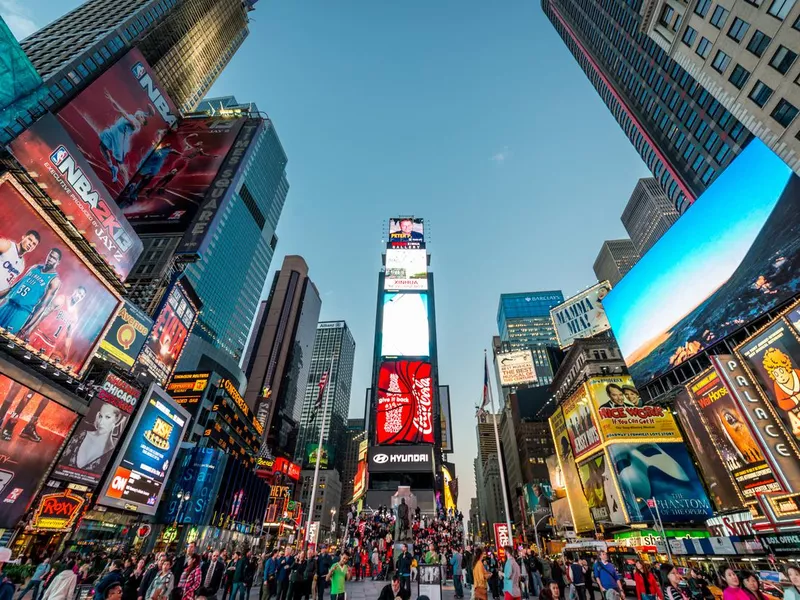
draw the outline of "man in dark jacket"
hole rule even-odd
[[[252,552],[253,551],[247,551],[246,556],[245,578],[244,580],[246,591],[245,599],[249,600],[251,591],[254,581],[256,572],[258,568],[258,562]]]
[[[276,583],[277,565],[279,558],[279,551],[275,550],[269,558],[265,561],[264,568],[263,585],[262,589],[261,600],[270,600],[276,593]]]
[[[147,566],[137,592],[138,600],[143,600],[150,585],[158,573],[161,567],[161,563],[164,558],[164,553],[159,553],[151,564]]]
[[[462,556],[462,568],[464,572],[466,581],[466,585],[468,589],[471,588],[473,581],[472,566],[473,556],[471,546],[467,545],[464,552]]]
[[[193,542],[188,544],[186,553],[176,556],[173,564],[172,571],[175,581],[179,583],[182,574],[189,562],[189,558],[196,553],[196,544]]]
[[[403,544],[401,548],[402,552],[398,557],[396,563],[396,571],[400,578],[401,587],[410,597],[411,588],[410,583],[411,567],[413,560],[413,556],[409,553],[407,544]]]
[[[401,583],[399,575],[395,575],[390,583],[384,586],[379,596],[378,600],[395,600],[395,598],[399,597],[403,600],[409,600],[410,596],[410,592],[401,588]]]
[[[240,552],[236,551],[233,558],[234,564],[232,583],[231,600],[239,600],[239,596],[241,595],[243,600],[247,600],[247,596],[245,596],[245,580],[247,565],[247,561]]]
[[[277,594],[278,600],[287,600],[289,585],[290,584],[289,577],[294,561],[291,548],[287,546],[285,550],[284,555],[279,558],[277,570]]]
[[[123,580],[122,571],[124,564],[122,560],[116,559],[112,563],[107,574],[95,584],[94,597],[98,600],[104,600],[107,589],[113,584],[117,583],[121,584]]]
[[[317,560],[317,600],[323,600],[324,593],[327,584],[326,577],[333,564],[333,560],[327,547],[322,547],[321,552]]]
[[[219,590],[222,583],[225,572],[225,562],[221,560],[219,551],[214,550],[209,560],[204,566],[202,573],[202,584],[207,600],[216,600],[216,595]]]

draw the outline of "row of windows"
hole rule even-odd
[[[796,0],[772,0],[767,11],[768,14],[780,20],[784,20],[794,6]],[[717,4],[714,11],[710,22],[719,29],[723,27],[729,11]],[[695,14],[703,18],[705,18],[709,11],[712,4],[712,0],[699,0],[694,10]],[[761,6],[761,0],[746,0],[757,6]]]

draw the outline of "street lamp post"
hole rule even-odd
[[[656,499],[653,497],[648,499],[636,498],[640,501],[646,502],[647,506],[653,510],[655,514],[656,524],[659,528],[662,536],[664,540],[668,561],[671,565],[673,561],[669,544],[657,504]]]
[[[539,556],[543,556],[544,554],[540,546],[538,530],[538,526],[545,518],[549,518],[552,513],[548,512],[549,513],[544,514],[541,518],[535,521],[534,526],[535,541],[537,550]]]

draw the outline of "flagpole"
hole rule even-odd
[[[308,513],[308,519],[306,529],[304,534],[303,551],[307,549],[309,540],[308,540],[314,513],[315,499],[318,483],[321,459],[324,434],[324,430],[329,397],[327,391],[324,386],[321,391],[325,397],[324,406],[321,419],[319,439],[317,449],[317,456],[311,494],[309,502]],[[333,366],[335,354],[332,354],[331,361],[325,384],[327,386],[328,381],[332,376]]]
[[[487,391],[489,396],[493,418],[494,430],[496,443],[498,463],[502,489],[502,493],[509,536],[513,539],[513,530],[511,525],[510,512],[508,500],[508,494],[502,457],[500,440],[494,403],[494,397],[492,393],[490,380],[488,382],[488,361],[486,349],[484,350],[485,356],[485,366],[487,374]],[[495,549],[499,552],[499,548]]]

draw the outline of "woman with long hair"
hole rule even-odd
[[[200,558],[198,553],[192,554],[184,571],[181,576],[179,586],[183,591],[181,600],[194,600],[197,591],[200,587],[202,580],[202,574],[200,566]]]
[[[680,583],[683,579],[682,575],[678,572],[672,564],[662,564],[660,569],[661,575],[661,579],[664,584],[664,596],[665,600],[689,600],[688,594],[680,587]]]
[[[119,444],[120,439],[127,417],[122,410],[108,403],[103,403],[91,423],[85,422],[81,424],[80,429],[66,447],[62,460],[66,464],[77,469],[91,471],[102,470],[105,466],[107,460]]]
[[[752,600],[751,596],[741,587],[741,581],[737,573],[732,567],[728,566],[723,569],[722,576],[725,586],[723,590],[723,600]]]
[[[474,585],[473,594],[474,600],[488,600],[487,577],[487,572],[483,562],[483,549],[480,547],[475,547],[472,566],[473,581]]]
[[[637,600],[656,600],[656,598],[663,600],[663,593],[655,576],[647,564],[640,560],[636,560],[634,571],[634,580],[636,588],[636,592]]]
[[[793,565],[789,565],[786,570],[787,576],[791,584],[791,586],[784,589],[784,600],[800,600],[800,567]]]

